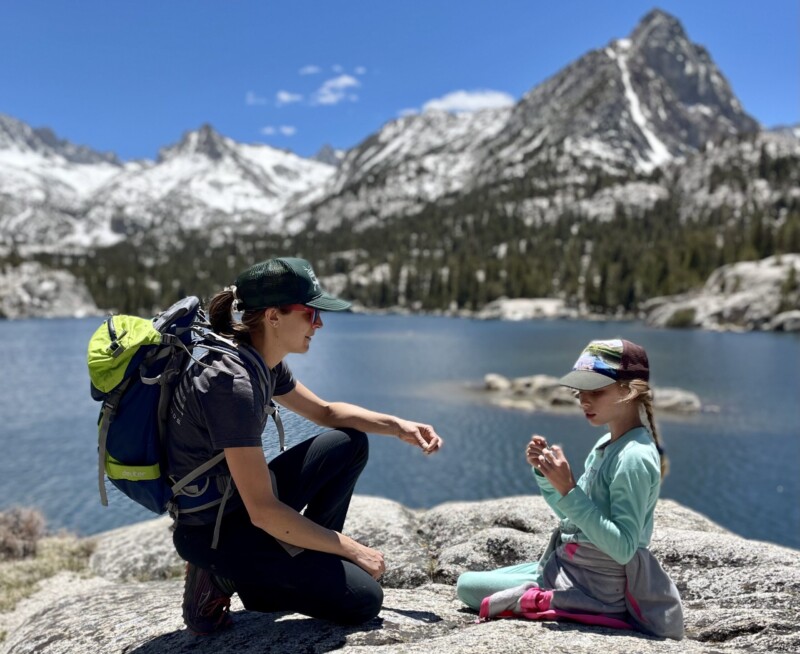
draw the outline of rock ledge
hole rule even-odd
[[[235,623],[231,630],[206,638],[194,637],[181,623],[182,563],[172,549],[168,519],[156,519],[96,536],[90,579],[64,572],[44,582],[34,596],[20,603],[12,614],[0,615],[0,629],[8,632],[1,654],[52,654],[88,652],[167,653],[329,652],[429,653],[494,652],[529,654],[534,641],[537,651],[582,653],[679,652],[800,652],[800,557],[796,550],[736,537],[697,513],[666,499],[658,504],[652,550],[676,582],[683,597],[687,636],[681,643],[575,624],[500,620],[480,625],[455,597],[453,583],[462,570],[490,568],[536,558],[556,521],[540,496],[513,497],[479,502],[455,502],[416,512],[386,499],[356,496],[344,531],[386,554],[385,605],[379,617],[362,627],[343,627],[293,614],[259,614],[244,611],[235,595],[232,607]]]

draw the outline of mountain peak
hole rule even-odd
[[[682,113],[696,115],[686,118],[696,126],[681,125],[688,135],[683,140],[694,149],[698,147],[711,135],[704,133],[713,122],[718,124],[710,131],[727,134],[757,131],[757,123],[745,113],[724,76],[717,67],[706,48],[691,41],[679,20],[664,11],[656,9],[647,14],[634,29],[629,38],[632,82],[644,99],[652,104],[653,120],[657,122],[658,106],[677,102]],[[667,130],[686,122],[676,115],[664,122],[663,129]],[[661,79],[661,84],[655,84],[647,79]],[[697,126],[701,122],[704,126],[698,133]]]
[[[639,42],[653,37],[666,36],[673,38],[678,38],[689,39],[682,25],[678,19],[670,14],[659,9],[653,9],[641,19],[639,23],[634,29],[631,35],[631,39],[635,42]]]
[[[197,155],[204,156],[214,161],[222,160],[229,148],[225,138],[220,134],[209,124],[205,123],[199,129],[185,133],[179,143],[162,149],[159,153],[158,160],[160,162],[178,155]]]
[[[311,159],[319,162],[338,167],[345,155],[345,151],[335,149],[329,144],[324,144],[316,154]]]
[[[98,152],[86,146],[74,144],[67,140],[59,138],[50,128],[33,128],[22,121],[4,114],[0,114],[0,148],[11,148],[35,152],[46,157],[59,156],[71,163],[84,164],[109,163],[115,165],[121,165],[119,160],[115,154],[110,152]]]
[[[644,16],[634,29],[629,37],[634,49],[653,50],[660,50],[664,49],[676,53],[692,51],[697,47],[692,44],[683,26],[677,18],[661,10],[655,9]]]

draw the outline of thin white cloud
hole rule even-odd
[[[342,65],[336,64],[332,66],[332,71],[338,74],[342,73],[344,69],[343,69]]]
[[[273,136],[277,134],[280,134],[284,136],[292,136],[297,133],[297,128],[293,126],[283,125],[277,127],[269,125],[271,126],[264,126],[259,130],[262,135],[269,136]]]
[[[245,97],[245,101],[246,105],[250,106],[267,105],[267,99],[263,97],[258,96],[254,91],[248,91]]]
[[[359,88],[361,84],[358,80],[348,75],[341,75],[341,76],[327,80],[315,93],[312,99],[312,103],[318,105],[334,105],[346,100],[355,102],[359,99],[356,94],[349,92],[349,89]]]
[[[276,93],[276,106],[280,107],[285,105],[294,103],[299,102],[303,100],[303,96],[299,94],[292,93],[284,90],[281,90]]]
[[[363,66],[357,66],[354,71],[356,75],[365,75],[367,72],[367,68]]]
[[[312,75],[320,73],[322,69],[316,65],[307,65],[298,70],[299,75]]]
[[[472,91],[458,90],[427,102],[423,105],[423,111],[439,110],[457,113],[478,111],[484,109],[507,107],[512,105],[516,102],[511,95],[503,92],[485,89]]]
[[[404,117],[411,116],[419,114],[419,110],[415,108],[405,108],[407,109],[403,109],[398,112],[399,117]]]

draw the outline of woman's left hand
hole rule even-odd
[[[542,451],[539,456],[535,466],[547,479],[554,488],[563,496],[575,487],[576,483],[569,464],[560,446],[554,445]]]
[[[398,419],[398,437],[405,442],[418,447],[426,454],[431,454],[439,450],[443,446],[443,441],[435,431],[433,427],[429,425],[406,420]]]

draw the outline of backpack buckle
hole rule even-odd
[[[128,330],[124,330],[112,340],[106,350],[111,354],[112,358],[116,358],[122,354],[126,349],[124,345],[120,341],[128,332]]]

